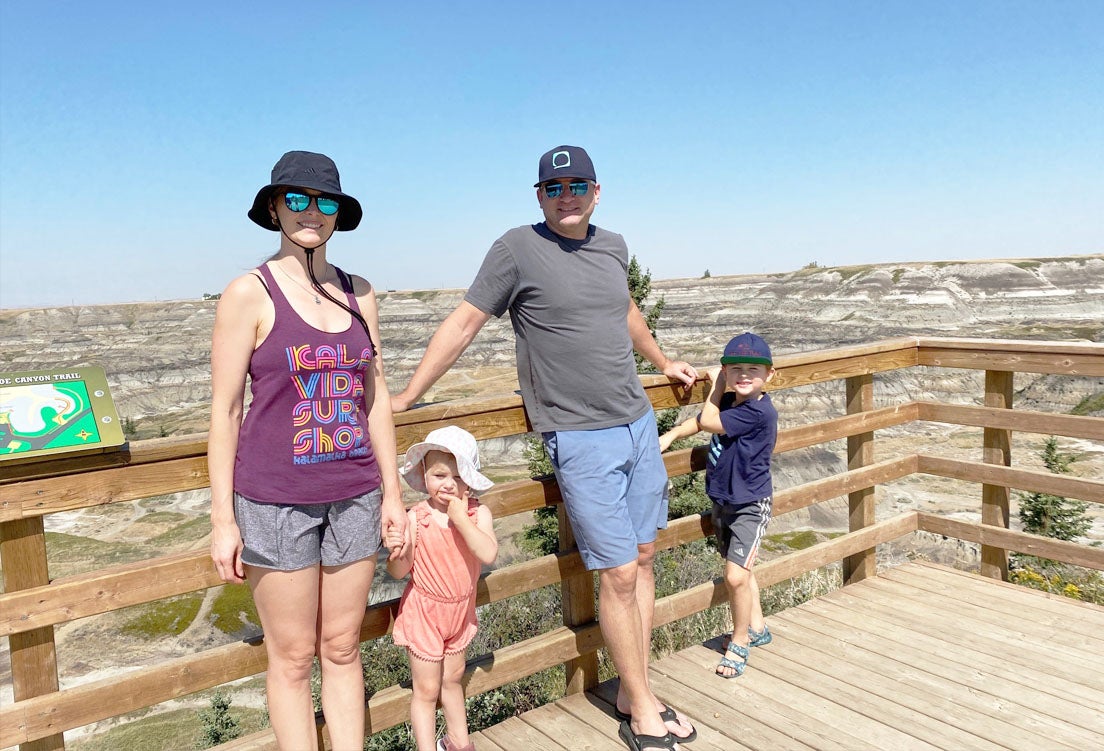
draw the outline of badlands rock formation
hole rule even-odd
[[[662,296],[666,303],[657,335],[665,351],[696,364],[711,364],[728,337],[747,329],[765,335],[777,354],[804,351],[912,334],[983,337],[1104,341],[1104,255],[1056,259],[902,264],[808,269],[782,274],[654,281],[652,299]],[[216,302],[191,300],[43,309],[0,310],[0,370],[29,370],[97,363],[106,369],[121,416],[134,420],[140,436],[205,431],[209,398],[209,347]],[[390,384],[404,386],[438,323],[462,299],[463,289],[380,293],[381,329]],[[427,397],[429,401],[516,389],[513,338],[508,321],[492,319],[454,369]],[[1100,381],[1024,377],[1015,386],[1041,407],[1067,411],[1088,394],[1102,390]],[[879,398],[900,399],[959,392],[970,374],[944,372],[878,379]],[[809,417],[831,409],[830,399],[814,389],[804,396],[791,392],[788,411]],[[976,400],[978,389],[970,387],[961,392]]]

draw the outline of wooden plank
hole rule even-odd
[[[1089,688],[1073,680],[1048,672],[1044,679],[1040,678],[1037,661],[1034,654],[1020,652],[993,654],[975,645],[975,639],[957,626],[951,629],[941,626],[934,636],[919,630],[915,624],[869,607],[860,608],[850,603],[818,599],[802,604],[802,612],[834,625],[837,638],[853,641],[862,641],[869,638],[875,630],[880,637],[898,644],[898,649],[913,647],[932,655],[946,655],[946,658],[972,667],[983,677],[991,675],[994,681],[1005,681],[1029,686],[1064,700],[1073,701],[1094,710],[1104,701],[1104,690]],[[953,635],[955,642],[953,650],[946,649],[947,634]],[[771,624],[777,619],[772,615]]]
[[[712,387],[712,383],[704,377],[700,377],[689,391],[684,390],[682,383],[678,381],[673,381],[662,375],[641,375],[640,378],[646,395],[649,399],[654,410],[659,410],[679,407],[694,403],[702,403],[707,399]]]
[[[813,667],[789,654],[796,645],[787,644],[785,650],[772,646],[756,650],[752,656],[747,673],[740,680],[762,673],[803,688],[807,691],[845,707],[878,723],[904,732],[915,739],[909,744],[914,747],[932,747],[949,749],[972,748],[977,744],[977,736],[948,725],[912,707],[900,704],[892,691],[878,690],[877,686],[866,684],[858,688],[847,680],[849,671],[843,666],[823,666],[824,670]]]
[[[737,705],[720,701],[718,695],[706,689],[702,691],[680,685],[677,689],[678,699],[673,701],[674,691],[664,683],[665,690],[658,691],[668,698],[662,700],[668,704],[672,703],[695,721],[701,743],[725,750],[741,745],[753,748],[780,748],[805,751],[811,747],[761,721],[764,702],[762,698],[751,693],[741,697],[741,703]],[[617,685],[613,680],[602,685],[594,692],[612,705],[615,700]],[[650,680],[661,680],[663,676],[650,674]],[[693,741],[693,749],[699,751],[699,741]]]
[[[981,524],[1005,529],[1009,528],[1010,489],[1002,486],[984,482],[981,495]],[[1012,410],[1013,373],[986,369],[985,376],[985,405],[990,408]],[[1011,431],[984,427],[983,435],[982,462],[1007,467],[1011,466]],[[1004,581],[1008,581],[1008,554],[1004,549],[982,544],[980,554],[982,575]]]
[[[9,644],[13,697],[16,702],[34,700],[38,697],[48,697],[58,690],[59,686],[54,630],[49,625],[9,635]],[[43,519],[37,518],[0,523],[0,563],[5,591],[16,591],[34,588],[48,582],[48,569]],[[53,732],[40,734],[24,751],[51,751],[64,748],[63,734]],[[0,738],[7,735],[0,723]]]
[[[911,402],[852,415],[848,415],[802,426],[780,430],[773,453],[778,454],[820,444],[858,434],[908,423],[917,419],[919,412]],[[668,475],[674,477],[705,469],[708,445],[703,444],[689,449],[667,452],[663,456]]]
[[[1014,622],[995,622],[977,609],[964,608],[955,614],[956,631],[969,635],[969,640],[993,655],[1003,655],[1027,649],[1034,655],[1040,654],[1036,631],[1021,620]],[[855,592],[856,600],[872,607],[888,607],[890,602],[901,618],[913,628],[937,636],[931,629],[930,619],[925,611],[925,597],[905,588],[893,588],[892,583],[874,579],[869,586]],[[1047,669],[1080,682],[1086,681],[1093,672],[1099,675],[1100,669],[1095,660],[1084,659],[1083,653],[1065,649],[1047,650]]]
[[[1044,591],[1012,583],[994,582],[985,578],[983,583],[996,585],[1000,588],[1016,592],[1018,596],[1023,596],[1029,608],[1056,609],[1067,612],[1070,607],[1079,609],[1083,612],[1071,614],[1071,618],[1091,620],[1098,623],[1097,618],[1104,615],[1104,607],[1093,603],[1073,599],[1063,595]],[[918,559],[908,565],[932,571],[936,574],[968,579],[972,581],[981,578],[972,573]],[[1104,628],[1104,623],[1100,623],[1101,628]]]
[[[980,482],[1034,492],[1041,492],[1104,504],[1104,482],[1097,481],[1040,471],[1017,469],[975,462],[918,454],[918,472],[956,479]]]
[[[915,530],[914,511],[875,524],[859,532],[848,534],[781,557],[756,566],[756,577],[760,585],[765,587],[800,575],[837,561],[846,555],[895,539]],[[654,626],[658,627],[728,601],[722,578],[711,582],[698,585],[656,601]]]
[[[469,734],[469,741],[474,744],[479,751],[512,751],[495,743],[481,733]]]
[[[171,459],[207,456],[207,432],[186,435],[127,442],[119,450],[80,456],[62,456],[31,462],[6,466],[0,480],[0,487],[19,481],[91,472],[109,468],[159,462]]]
[[[926,569],[910,566],[888,568],[880,574],[885,579],[895,581],[928,591],[945,598],[951,603],[958,601],[973,602],[984,602],[989,609],[1016,618],[1024,617],[1024,613],[1031,612],[1031,621],[1040,627],[1078,634],[1085,638],[1099,639],[1104,623],[1104,608],[1099,608],[1094,619],[1092,611],[1079,612],[1076,618],[1070,618],[1070,610],[1055,602],[1053,608],[1046,607],[1051,602],[1041,598],[1032,598],[1027,587],[1020,587],[1020,591],[1004,588],[988,587],[986,577],[959,577],[952,574],[943,575],[938,569]]]
[[[519,717],[512,717],[499,724],[482,730],[482,736],[507,749],[523,749],[535,751],[568,751],[568,747],[558,743],[531,726]]]
[[[617,678],[606,682],[613,690],[598,687],[596,690],[611,698],[608,702],[592,692],[570,696],[556,702],[557,707],[593,727],[603,731],[612,731],[615,737],[620,723],[614,716],[611,702],[616,692]],[[692,747],[696,751],[748,751],[747,747],[722,736],[706,724],[694,723],[699,734]],[[624,750],[624,743],[618,747]]]
[[[887,721],[902,709],[913,714],[912,727],[897,725],[926,741],[950,748],[977,748],[981,739],[1017,751],[1035,751],[1049,740],[1024,727],[1010,734],[1006,715],[992,716],[948,698],[954,691],[951,683],[908,666],[888,660],[866,659],[857,648],[844,653],[836,647],[838,640],[823,638],[803,641],[787,640],[784,650],[763,650],[754,654],[755,668],[790,675],[805,675],[810,685],[818,685],[828,678],[832,685],[846,684],[850,693],[866,703],[872,696],[885,698],[901,708],[885,715]],[[853,589],[866,589],[868,584]]]
[[[775,358],[775,366],[779,369],[787,369],[800,365],[806,365],[870,355],[875,355],[915,349],[919,338],[912,336],[904,336],[870,342],[866,342],[827,349],[781,355]]]
[[[1081,713],[1079,707],[1042,694],[1037,690],[1011,685],[1003,681],[971,679],[972,667],[945,661],[937,667],[930,659],[939,655],[925,655],[917,649],[906,652],[890,644],[889,651],[878,651],[873,640],[861,644],[845,641],[805,623],[804,613],[794,613],[793,618],[776,619],[788,641],[811,645],[819,654],[828,655],[832,662],[847,665],[849,669],[864,668],[887,678],[919,698],[930,697],[936,712],[949,711],[962,718],[964,730],[979,719],[1002,725],[988,739],[1003,744],[1009,735],[1035,734],[1037,741],[1058,740],[1075,748],[1083,748],[1092,743],[1098,732],[1091,725],[1104,729],[1104,719],[1087,720],[1085,725],[1072,722],[1068,715]],[[932,608],[928,612],[933,619],[941,618],[939,610]]]
[[[875,523],[875,488],[865,487],[848,493],[849,531],[857,531]],[[873,376],[868,374],[846,379],[846,412],[851,415],[871,411],[874,403]],[[847,437],[848,471],[858,471],[875,463],[873,431]],[[843,580],[845,584],[852,584],[876,574],[876,563],[875,550],[871,548],[843,559]]]
[[[208,555],[205,551],[170,556],[101,569],[82,575],[59,580],[30,589],[0,594],[0,636],[64,622],[222,584]]]
[[[969,686],[990,686],[985,691],[999,690],[1040,692],[1040,705],[1058,701],[1060,705],[1069,705],[1095,711],[1098,701],[1104,699],[1104,692],[1084,690],[1077,684],[1058,676],[1040,676],[1038,670],[1028,670],[1000,656],[990,655],[965,645],[958,637],[961,628],[944,629],[941,636],[929,636],[887,616],[867,610],[859,611],[850,606],[816,600],[802,605],[802,623],[826,635],[841,639],[846,642],[877,649],[882,654],[931,662],[932,668],[943,669],[948,663],[969,668],[962,683]]]
[[[1056,646],[1066,647],[1067,656],[1074,651],[1091,652],[1075,660],[1080,663],[1100,661],[1104,671],[1104,653],[1098,656],[1091,653],[1098,638],[1063,630],[1060,634],[1038,621],[1038,617],[1026,618],[1010,618],[991,608],[989,598],[984,596],[977,596],[971,600],[960,600],[947,605],[952,608],[957,621],[969,621],[977,630],[998,641],[1002,641],[1015,648],[1023,648],[1023,643],[1034,643],[1041,640]],[[890,598],[901,608],[922,610],[929,608],[934,596],[930,591],[901,581],[880,577],[864,592],[863,597],[881,597]]]
[[[1029,555],[1046,558],[1098,570],[1104,570],[1104,550],[1071,542],[1042,537],[1015,530],[1005,530],[947,518],[922,512],[918,512],[918,525],[921,530],[970,542],[986,544]]]
[[[896,571],[891,569],[881,575],[883,580],[910,590],[913,597],[930,602],[937,597],[946,604],[947,609],[959,614],[975,612],[978,622],[1004,626],[1015,622],[1032,638],[1047,644],[1048,650],[1059,645],[1092,653],[1100,643],[1100,632],[1063,627],[1063,616],[1033,610],[1028,601],[1006,597],[1007,593],[984,593],[971,586],[949,586],[944,582],[936,580],[931,575],[913,571]],[[1104,663],[1104,653],[1100,658]],[[984,611],[985,617],[979,617]]]
[[[699,692],[732,711],[743,712],[745,707],[760,707],[768,724],[783,732],[785,728],[800,728],[799,734],[790,734],[796,739],[821,750],[835,748],[847,751],[874,751],[887,748],[910,749],[910,737],[872,722],[861,716],[794,685],[765,674],[744,674],[749,680],[723,679],[725,684],[716,683],[715,668],[721,654],[705,649],[693,649],[684,651],[653,664],[650,671],[664,675],[671,683],[663,682],[663,686],[671,685],[672,701],[677,690],[679,697]],[[717,709],[705,715],[707,724],[719,719]]]
[[[948,626],[945,619],[936,626],[926,615],[920,615],[884,594],[864,587],[839,589],[819,598],[814,602],[831,604],[861,612],[867,612],[899,624],[901,629],[909,629],[941,640],[945,639]],[[987,631],[972,631],[957,624],[953,627],[956,634],[963,634],[961,648],[981,651],[998,659],[1007,660],[1010,664],[1021,665],[1027,674],[1037,673],[1039,669],[1036,649],[1025,650],[1021,641],[1011,650],[1009,644]],[[1076,661],[1066,659],[1062,654],[1053,653],[1048,656],[1047,673],[1080,685],[1096,685],[1100,676]]]
[[[554,703],[523,713],[521,719],[546,737],[565,740],[570,739],[571,751],[624,751],[625,746],[617,736],[618,722],[610,717],[604,728],[600,730],[577,718]]]
[[[594,623],[597,618],[595,602],[595,574],[585,570],[575,576],[563,578],[561,584],[561,612],[563,625],[571,627]],[[568,694],[580,693],[599,685],[599,667],[597,653],[590,653],[565,663],[565,689]],[[575,537],[564,506],[560,505],[557,509],[558,541],[559,552],[564,553],[576,549]]]
[[[877,523],[861,531],[847,534],[757,565],[755,569],[756,578],[761,587],[769,586],[835,562],[854,552],[897,539],[915,530],[916,519],[913,512],[908,512]]]
[[[834,440],[867,433],[876,430],[908,423],[918,419],[919,412],[914,401],[821,421],[807,425],[779,430],[774,453],[779,454],[798,449],[821,444]]]
[[[777,517],[785,513],[817,503],[839,497],[863,488],[887,483],[917,472],[917,461],[914,455],[878,462],[863,469],[850,471],[776,492],[773,499],[773,515]]]
[[[792,616],[804,627],[813,629],[825,637],[860,647],[951,677],[958,683],[983,693],[1015,696],[1017,702],[1058,717],[1067,713],[1082,715],[1091,707],[1093,716],[1080,718],[1076,723],[1088,729],[1104,731],[1104,716],[1098,716],[1090,699],[1069,693],[1066,689],[1074,684],[1059,679],[1052,681],[1035,671],[1027,672],[1000,659],[978,651],[963,649],[961,633],[958,629],[947,631],[948,638],[940,639],[902,628],[899,623],[828,605],[820,608],[803,607],[800,614]],[[790,631],[791,613],[787,612],[771,619],[773,633],[783,640],[800,638],[800,633]]]
[[[1023,432],[1081,438],[1089,440],[1104,440],[1104,420],[1098,417],[1063,415],[1019,409],[1006,409],[964,405],[954,405],[923,401],[912,403],[917,409],[917,419],[934,422],[977,427],[1013,430]]]
[[[930,348],[1006,352],[1053,354],[1060,356],[1075,355],[1104,358],[1104,344],[1085,342],[1022,340],[1012,340],[964,337],[933,337],[921,336],[914,339],[921,350]]]
[[[0,521],[7,521],[172,493],[209,487],[206,457],[194,457],[134,466],[115,468],[81,474],[18,482],[0,487]]]
[[[1085,376],[1104,376],[1104,358],[1095,352],[1053,354],[1051,350],[1036,352],[1009,349],[984,351],[955,349],[947,346],[920,347],[916,364],[927,366],[973,369],[977,370]]]
[[[22,700],[0,708],[0,736],[15,743],[23,743],[140,709],[222,684],[230,680],[262,672],[266,666],[264,648],[260,641],[249,645],[231,644],[131,671],[124,675],[90,682],[51,693]]]
[[[777,372],[769,388],[773,391],[841,379],[853,376],[864,375],[911,367],[917,364],[917,353],[913,347],[885,352],[827,359],[823,358],[813,361],[791,363],[782,357],[777,358],[775,364]]]
[[[243,736],[215,747],[219,751],[279,751],[274,732],[271,728]]]

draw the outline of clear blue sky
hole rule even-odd
[[[508,228],[540,219],[532,187],[540,153],[563,142],[588,148],[604,190],[594,222],[621,233],[655,279],[794,270],[804,265],[1086,254],[1104,251],[1104,1],[849,2],[498,2],[100,3],[96,2],[0,2],[0,308],[192,298],[214,291],[276,250],[277,237],[251,224],[244,214],[279,155],[290,148],[323,151],[338,161],[346,191],[360,198],[366,212],[361,228],[330,241],[330,259],[385,289],[467,287],[490,243]]]

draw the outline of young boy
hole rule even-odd
[[[749,655],[749,646],[760,646],[772,640],[761,610],[758,585],[751,570],[763,535],[771,516],[772,489],[770,463],[777,432],[777,412],[763,388],[775,374],[769,347],[761,337],[751,333],[745,333],[733,338],[724,349],[720,367],[710,371],[713,389],[700,414],[680,424],[660,437],[661,450],[667,450],[676,439],[689,437],[702,430],[713,433],[709,448],[706,482],[707,493],[713,502],[712,514],[719,550],[726,561],[725,576],[733,622],[733,633],[715,673],[727,679],[743,675]]]

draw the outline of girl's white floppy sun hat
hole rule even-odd
[[[428,492],[425,484],[422,463],[426,454],[431,451],[441,451],[451,454],[455,459],[460,476],[472,491],[480,492],[489,489],[494,483],[479,472],[480,464],[476,439],[467,431],[456,426],[448,426],[431,431],[425,440],[410,447],[405,455],[405,462],[400,472],[404,479],[411,488],[420,492]]]

